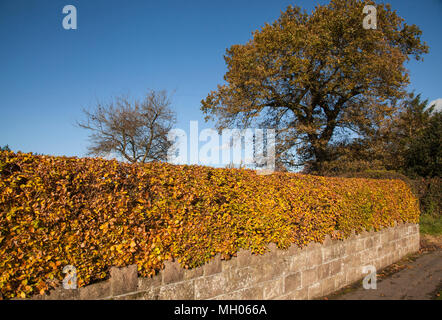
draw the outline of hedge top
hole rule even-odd
[[[178,260],[184,268],[192,268],[203,264],[219,253],[227,259],[243,247],[259,254],[265,252],[268,243],[276,243],[279,248],[287,248],[293,243],[301,247],[312,241],[322,242],[328,234],[334,239],[344,239],[354,231],[377,230],[403,222],[417,223],[419,216],[418,202],[405,182],[398,180],[382,180],[351,178],[329,178],[289,173],[276,173],[262,177],[251,170],[223,169],[199,166],[179,166],[163,163],[135,165],[101,159],[42,156],[4,151],[0,155],[0,290],[3,298],[25,297],[48,290],[64,278],[62,268],[69,264],[77,268],[79,287],[106,277],[110,267],[137,264],[140,276],[153,275],[164,266],[164,261],[172,258]]]

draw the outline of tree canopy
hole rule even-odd
[[[124,96],[117,97],[109,103],[99,103],[92,111],[84,110],[86,119],[77,123],[80,127],[91,131],[90,139],[89,154],[101,156],[104,155],[115,154],[132,163],[139,162],[143,163],[153,161],[161,161],[167,159],[167,153],[172,144],[167,138],[167,134],[172,128],[175,122],[175,114],[170,107],[171,102],[166,91],[161,91],[157,92],[152,90],[147,93],[143,101],[135,100],[131,100]]]
[[[420,59],[429,49],[421,39],[421,31],[417,26],[406,24],[389,5],[376,5],[373,1],[333,0],[327,5],[317,6],[311,15],[297,7],[288,7],[275,22],[267,24],[253,33],[253,37],[245,44],[234,45],[226,50],[225,60],[228,69],[224,77],[225,82],[203,99],[201,109],[206,115],[206,119],[216,119],[218,129],[233,127],[243,128],[253,126],[277,129],[277,140],[276,153],[277,161],[290,166],[311,162],[316,166],[330,158],[329,143],[339,138],[339,133],[350,132],[358,135],[370,130],[386,116],[394,113],[394,108],[390,102],[402,98],[410,78],[404,64],[410,58]],[[375,5],[377,9],[377,29],[364,29],[362,25],[364,17],[363,9],[365,5]]]

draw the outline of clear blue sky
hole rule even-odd
[[[223,1],[81,0],[0,0],[0,145],[9,144],[14,151],[34,152],[58,155],[85,156],[88,132],[74,126],[75,121],[82,117],[81,108],[92,106],[97,99],[106,99],[125,92],[139,98],[148,88],[175,90],[173,106],[179,116],[177,127],[188,131],[190,120],[199,120],[201,128],[213,127],[212,123],[204,124],[199,102],[221,82],[226,69],[223,57],[226,48],[234,44],[244,43],[251,37],[251,32],[259,28],[266,22],[273,22],[288,5],[294,4],[311,11],[315,4],[329,1],[231,0]],[[413,62],[408,65],[411,73],[411,88],[431,101],[442,97],[442,0],[391,0],[392,7],[410,24],[417,24],[423,31],[423,39],[430,45],[430,51],[423,62]],[[75,5],[78,11],[78,30],[64,30],[62,26],[62,7],[69,4]]]

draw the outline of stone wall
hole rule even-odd
[[[152,278],[138,278],[135,265],[119,269],[111,267],[109,280],[73,290],[58,288],[46,296],[36,296],[35,299],[310,299],[329,294],[364,277],[362,270],[363,266],[374,265],[378,271],[407,255],[419,250],[419,226],[414,224],[403,224],[392,228],[385,229],[379,232],[368,232],[340,241],[327,239],[323,244],[313,243],[302,249],[293,246],[286,250],[277,249],[274,245],[270,246],[271,251],[263,255],[252,255],[249,251],[243,250],[230,260],[221,260],[218,256],[202,267],[189,270],[182,269],[177,262],[167,262],[164,270]]]

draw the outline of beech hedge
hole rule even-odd
[[[26,297],[47,292],[64,278],[63,267],[70,264],[76,267],[79,287],[107,278],[109,267],[137,264],[139,276],[151,276],[162,269],[166,260],[175,258],[185,269],[200,266],[219,253],[225,260],[235,255],[239,248],[249,249],[256,254],[265,253],[268,243],[275,243],[280,248],[288,248],[292,243],[302,247],[312,241],[322,242],[328,234],[334,239],[344,239],[354,232],[359,233],[365,230],[376,230],[404,222],[418,223],[420,206],[406,183],[400,180],[380,180],[357,178],[332,178],[289,173],[274,173],[270,175],[257,175],[254,170],[213,168],[201,166],[180,166],[164,163],[130,164],[96,158],[55,157],[2,151],[0,155],[0,290],[2,298]]]

